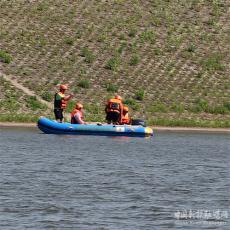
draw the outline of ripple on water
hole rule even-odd
[[[135,138],[124,139],[100,137],[70,137],[40,134],[37,130],[15,129],[1,129],[0,140],[0,221],[2,229],[113,229],[222,229],[229,229],[229,223],[225,218],[220,226],[216,225],[218,219],[204,220],[199,225],[193,221],[187,223],[176,219],[174,215],[175,211],[192,210],[228,210],[230,189],[229,178],[229,136],[224,135],[160,133],[149,139]]]

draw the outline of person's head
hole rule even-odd
[[[128,113],[129,110],[127,106],[124,106],[123,109],[123,111],[125,114]]]
[[[64,92],[64,91],[68,89],[68,86],[67,85],[61,84],[60,87],[60,91]]]
[[[122,97],[117,94],[114,96],[115,99],[122,100]]]
[[[80,110],[84,107],[83,106],[81,103],[77,103],[75,107],[76,109]]]

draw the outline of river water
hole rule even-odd
[[[230,229],[230,212],[229,208],[230,180],[230,135],[220,134],[170,133],[160,132],[151,138],[126,138],[83,136],[62,136],[42,134],[38,129],[32,128],[25,129],[19,128],[0,128],[0,230],[47,229],[72,229],[129,230],[142,229]]]

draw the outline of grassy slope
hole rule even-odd
[[[89,112],[88,116],[91,120],[95,112],[98,119],[103,117],[103,108],[106,98],[113,94],[110,90],[117,90],[127,101],[133,109],[132,114],[137,117],[142,117],[161,124],[217,126],[229,126],[230,114],[229,110],[230,92],[229,62],[230,60],[229,1],[215,0],[174,0],[162,1],[158,0],[134,1],[117,0],[105,1],[84,1],[50,0],[28,1],[18,0],[13,3],[9,1],[0,1],[0,49],[9,53],[13,60],[9,64],[3,63],[3,73],[16,75],[18,81],[50,101],[56,89],[55,85],[60,82],[68,82],[76,96],[74,100],[80,100],[84,102]],[[138,92],[141,100],[144,89],[144,101],[136,100]],[[28,106],[23,110],[29,113],[33,110]],[[10,114],[10,109],[3,110]],[[177,122],[182,119],[185,123]],[[216,121],[210,124],[209,120]]]

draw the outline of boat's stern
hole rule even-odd
[[[153,136],[153,132],[152,128],[148,127],[147,128],[146,126],[145,131],[146,136]]]

